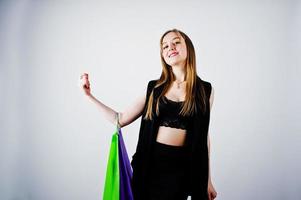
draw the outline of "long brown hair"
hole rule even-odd
[[[204,113],[206,109],[206,104],[205,93],[203,83],[200,91],[196,91],[197,76],[196,67],[196,59],[194,47],[191,40],[186,34],[179,30],[174,28],[175,29],[168,30],[161,36],[160,41],[160,53],[162,68],[162,72],[160,78],[156,83],[155,88],[159,87],[163,84],[165,84],[163,88],[162,93],[160,94],[156,103],[156,115],[159,116],[159,101],[165,94],[172,85],[173,81],[175,81],[175,77],[172,71],[171,66],[166,63],[162,55],[163,47],[162,49],[162,44],[164,36],[171,32],[175,32],[176,34],[180,34],[183,38],[186,44],[187,55],[185,67],[186,93],[185,100],[183,104],[181,109],[180,114],[184,116],[191,115],[197,111],[197,103],[201,103],[201,109]],[[154,92],[152,91],[150,95],[149,100],[147,104],[147,110],[144,119],[148,119],[153,120],[153,114],[152,109],[153,111]],[[196,102],[196,95],[201,95],[201,102]]]

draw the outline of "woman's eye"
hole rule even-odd
[[[164,46],[163,49],[165,49],[169,46]]]
[[[176,44],[179,44],[181,42],[177,41]]]

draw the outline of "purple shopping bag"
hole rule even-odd
[[[120,185],[120,200],[133,200],[133,197],[131,185],[132,176],[133,174],[131,166],[126,149],[122,135],[121,129],[118,125],[118,145],[119,165]]]

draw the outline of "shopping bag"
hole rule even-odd
[[[118,142],[119,152],[119,170],[120,180],[119,178],[120,184],[120,200],[133,200],[132,188],[131,187],[132,174],[133,174],[131,166],[126,149],[122,135],[121,129],[119,128]]]
[[[133,173],[124,142],[122,135],[121,129],[119,123],[119,113],[117,113],[117,120],[116,129],[112,136],[111,144],[108,161],[105,182],[103,197],[103,200],[133,200],[133,196],[131,187],[132,173]]]
[[[118,146],[118,134],[116,131],[112,136],[111,144],[107,166],[105,182],[104,190],[103,195],[103,200],[119,200],[119,175]]]

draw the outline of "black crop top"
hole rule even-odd
[[[170,127],[175,128],[187,130],[189,124],[189,120],[190,121],[188,116],[183,116],[179,114],[181,109],[181,107],[184,102],[177,102],[169,99],[163,95],[159,105],[159,125],[162,126]]]

